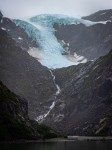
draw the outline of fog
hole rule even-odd
[[[78,17],[88,15],[99,10],[108,9],[112,9],[112,0],[0,0],[0,8],[4,15],[11,18],[24,18],[29,17],[40,14],[63,14],[71,16]]]

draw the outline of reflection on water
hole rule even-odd
[[[69,142],[49,142],[41,143],[43,142],[37,143],[23,143],[7,144],[0,144],[0,150],[112,150],[112,142],[108,142],[104,141],[105,142],[97,141],[98,142],[94,141],[71,141]]]

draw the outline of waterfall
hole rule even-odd
[[[57,90],[55,95],[57,96],[57,94],[58,96],[61,90],[58,84],[56,84],[55,77],[55,76],[52,71],[53,70],[49,70],[53,79],[54,85],[56,86]]]
[[[59,86],[56,82],[55,77],[55,75],[54,75],[52,70],[49,70],[49,71],[51,75],[55,86],[57,90],[56,91],[54,100],[50,106],[48,111],[46,111],[48,112],[44,114],[37,117],[36,121],[41,122],[50,114],[51,110],[55,107],[56,103],[56,99],[59,94],[60,94],[61,90]]]

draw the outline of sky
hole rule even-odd
[[[3,12],[4,16],[11,18],[26,18],[41,14],[62,14],[77,17],[85,16],[95,12],[99,10],[108,9],[112,9],[112,0],[0,0],[0,10]]]

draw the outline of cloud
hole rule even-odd
[[[112,0],[0,0],[0,8],[4,13],[5,16],[12,18],[20,18],[33,16],[35,15],[48,13],[63,14],[77,17],[78,16],[84,16],[99,10],[106,9],[112,9]]]

